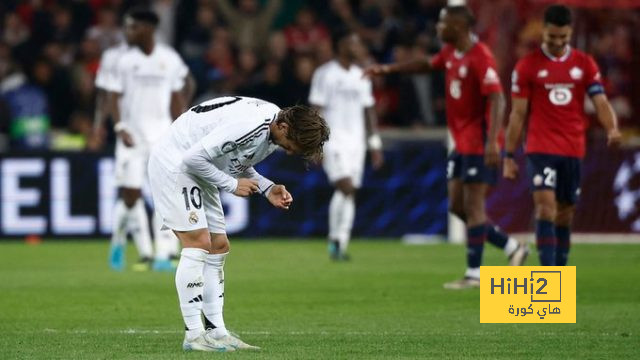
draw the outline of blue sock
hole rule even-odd
[[[556,258],[556,266],[565,266],[568,261],[568,255],[570,248],[570,238],[571,232],[569,227],[561,226],[556,226],[555,229],[557,241]]]
[[[555,225],[551,221],[543,220],[536,220],[536,242],[541,266],[554,266],[556,261],[556,254],[555,256],[556,246]]]
[[[492,244],[504,250],[504,248],[508,240],[508,236],[504,233],[500,231],[500,230],[496,225],[489,223],[485,225],[487,228],[487,240]]]
[[[481,265],[484,242],[487,235],[487,229],[486,225],[480,225],[476,226],[467,228],[467,264],[469,268],[477,268]]]

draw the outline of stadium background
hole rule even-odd
[[[360,63],[399,61],[436,53],[441,45],[435,35],[435,22],[445,1],[431,0],[397,1],[374,0],[317,2],[268,0],[262,1],[134,1],[116,0],[44,1],[3,1],[0,6],[2,37],[0,44],[0,125],[1,219],[0,236],[48,235],[106,236],[110,227],[110,209],[115,193],[105,161],[113,152],[114,137],[111,131],[103,138],[91,135],[95,90],[93,82],[102,51],[122,39],[118,20],[129,7],[146,3],[162,16],[157,38],[178,48],[198,82],[195,102],[225,94],[256,96],[284,106],[307,102],[311,74],[316,67],[331,58],[330,30],[342,25],[355,29],[366,42]],[[354,235],[396,237],[406,234],[447,235],[445,162],[446,140],[442,74],[428,75],[406,75],[374,79],[377,110],[386,147],[387,164],[380,173],[367,172],[359,200]],[[628,11],[633,1],[577,1],[574,45],[593,54],[602,70],[608,94],[625,133],[625,147],[611,151],[603,145],[604,134],[594,121],[590,129],[582,195],[575,222],[576,232],[603,233],[632,233],[640,231],[640,212],[637,208],[640,191],[640,152],[636,152],[639,124],[635,116],[640,108],[640,65],[638,28],[640,17],[637,10]],[[305,169],[297,162],[277,154],[259,166],[262,172],[291,186],[298,201],[289,214],[268,211],[266,203],[255,198],[248,201],[226,198],[231,233],[246,236],[321,236],[326,233],[326,216],[330,187],[319,168]],[[539,44],[542,10],[549,0],[498,0],[485,7],[483,1],[468,1],[478,17],[477,33],[495,52],[505,89],[509,88],[510,71],[518,57]],[[531,227],[531,203],[524,175],[516,184],[502,180],[488,199],[489,211],[494,221],[510,232],[527,232]]]

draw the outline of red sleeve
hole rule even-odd
[[[530,96],[531,88],[530,78],[529,74],[530,66],[526,60],[521,59],[516,65],[512,73],[511,80],[511,91],[512,97],[524,98],[528,98]]]
[[[591,85],[595,83],[601,83],[602,81],[600,71],[598,66],[593,57],[587,55],[586,73],[585,80],[587,86]]]
[[[502,93],[502,88],[499,76],[496,70],[495,60],[492,55],[488,50],[484,50],[479,54],[481,54],[474,63],[475,69],[474,73],[478,78],[478,80],[481,85],[481,93],[485,96],[494,93]]]
[[[443,48],[434,56],[430,59],[431,67],[435,70],[443,70],[445,67],[445,48]]]

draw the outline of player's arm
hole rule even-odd
[[[618,123],[616,115],[607,98],[606,94],[600,93],[591,97],[591,98],[595,107],[598,120],[607,132],[607,141],[609,146],[618,146],[621,142],[621,134],[618,128]]]
[[[421,58],[419,59],[414,59],[406,62],[386,64],[376,64],[368,66],[364,71],[364,76],[387,75],[397,73],[420,73],[431,72],[433,68],[431,61],[426,58]]]
[[[121,120],[119,105],[122,94],[118,92],[107,92],[108,110],[111,115],[114,126],[114,130],[117,136],[121,138],[125,146],[130,147],[134,146],[134,142],[132,137],[125,125]]]
[[[365,108],[365,122],[367,134],[367,145],[370,152],[371,157],[372,165],[374,169],[379,169],[383,165],[384,159],[382,149],[382,141],[380,136],[377,130],[377,115],[374,106],[370,106]]]
[[[488,101],[490,109],[490,125],[487,138],[487,143],[485,147],[485,164],[489,166],[498,166],[500,158],[500,147],[498,141],[498,136],[502,128],[502,121],[505,108],[505,99],[502,92],[494,92],[488,95]]]
[[[528,98],[512,97],[512,109],[509,118],[509,123],[507,127],[505,149],[506,154],[503,163],[503,174],[505,178],[514,179],[518,176],[518,167],[514,159],[514,153],[521,136],[528,110]]]
[[[288,209],[292,202],[293,198],[290,193],[286,190],[285,186],[280,184],[276,185],[274,182],[258,173],[254,167],[250,167],[241,175],[243,177],[257,181],[259,192],[268,199],[273,206],[286,210]]]
[[[94,114],[94,120],[92,132],[92,149],[96,150],[102,147],[104,141],[105,135],[105,127],[106,120],[109,116],[109,108],[107,100],[107,91],[101,88],[96,87],[96,102]]]
[[[200,178],[206,182],[235,195],[243,197],[247,197],[259,191],[258,182],[254,180],[243,178],[236,179],[225,173],[214,165],[212,157],[202,144],[202,142],[198,142],[191,147],[183,156],[183,162],[187,169],[187,172]]]
[[[171,115],[174,120],[178,118],[186,109],[186,102],[184,96],[183,91],[174,91],[171,95],[170,109]]]

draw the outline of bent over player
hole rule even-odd
[[[256,98],[224,97],[207,101],[190,109],[179,117],[152,150],[149,162],[149,177],[156,210],[166,227],[173,230],[180,240],[183,248],[176,273],[175,282],[186,331],[183,350],[218,351],[233,351],[237,349],[259,349],[241,341],[227,331],[223,318],[224,284],[224,265],[230,246],[225,229],[225,221],[219,191],[225,191],[243,197],[258,193],[265,197],[274,207],[287,210],[294,199],[283,185],[276,185],[270,180],[260,175],[253,167],[279,147],[291,155],[300,155],[312,162],[321,161],[323,144],[329,139],[329,130],[326,123],[316,110],[301,105],[282,109],[273,104]],[[204,313],[204,325],[200,313]]]
[[[598,119],[607,132],[609,146],[618,144],[621,138],[617,125],[617,120],[604,92],[598,67],[592,57],[571,47],[569,43],[572,31],[570,9],[561,5],[553,5],[546,9],[544,17],[543,42],[541,48],[525,56],[518,62],[512,75],[512,109],[506,136],[504,167],[503,171],[506,178],[513,179],[517,177],[518,167],[513,157],[525,120],[528,114],[528,125],[525,150],[533,195],[536,223],[536,241],[541,266],[567,265],[570,242],[570,227],[580,190],[581,160],[585,153],[585,135],[587,120],[584,111],[584,98],[588,94],[595,106]]]

